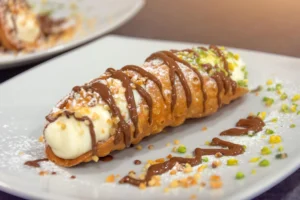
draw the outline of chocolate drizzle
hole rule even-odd
[[[25,165],[36,168],[40,167],[40,163],[39,165],[40,162],[48,161],[48,159],[46,158],[42,158],[44,159],[30,160],[32,161],[27,161],[23,164]]]
[[[245,151],[243,146],[241,145],[222,140],[218,138],[213,138],[210,144],[212,146],[216,146],[227,147],[227,149],[208,149],[196,148],[194,151],[194,158],[173,157],[166,161],[165,162],[152,165],[148,168],[145,179],[136,179],[132,177],[128,176],[123,177],[119,182],[121,184],[127,183],[138,187],[142,183],[148,185],[148,183],[152,178],[153,176],[162,174],[170,170],[177,164],[184,164],[188,163],[192,166],[200,165],[202,161],[202,156],[207,155],[216,155],[218,152],[224,156],[236,156],[241,154]],[[262,130],[265,124],[260,118],[250,116],[246,119],[241,119],[237,122],[236,127],[241,127],[244,129],[239,129],[235,128],[227,130],[228,131],[224,131],[219,135],[235,135],[233,136],[243,135],[246,131],[246,133],[250,130],[257,132]]]
[[[177,56],[170,52],[164,51],[163,52],[176,61],[180,63],[181,63],[189,68],[197,75],[200,82],[202,94],[203,96],[203,112],[205,112],[205,103],[207,99],[207,95],[204,89],[204,83],[203,78],[199,71],[195,68],[191,66],[188,62],[182,59],[179,59]],[[186,51],[190,50],[195,53],[196,53],[196,52],[190,49],[185,49],[182,51]]]
[[[117,131],[115,137],[114,143],[117,144],[121,141],[122,135],[123,132],[123,139],[126,146],[127,147],[129,147],[130,146],[131,136],[130,126],[127,124],[122,115],[120,110],[116,104],[114,99],[108,87],[102,83],[100,82],[95,82],[90,86],[88,87],[99,94],[104,102],[109,106],[113,117],[118,117],[119,119]]]
[[[247,117],[247,119],[240,119],[235,126],[240,128],[232,128],[224,131],[219,134],[222,136],[232,136],[247,135],[249,131],[254,131],[252,132],[256,133],[262,130],[262,129],[265,125],[265,123],[258,117],[252,116]]]
[[[129,176],[126,176],[119,181],[119,183],[128,183],[135,186],[139,186],[142,182],[148,185],[148,183],[151,179],[153,176],[162,174],[168,171],[174,167],[177,163],[180,164],[185,164],[187,163],[191,165],[191,166],[195,166],[201,164],[202,160],[202,156],[207,155],[214,155],[219,152],[223,154],[221,155],[228,156],[235,156],[244,153],[244,149],[242,145],[236,144],[222,140],[218,138],[213,138],[213,139],[210,145],[215,146],[227,147],[227,149],[208,149],[196,148],[194,152],[195,157],[193,158],[173,157],[169,160],[162,163],[151,165],[148,169],[146,174],[145,179],[141,179],[141,180],[133,178]]]
[[[214,45],[210,45],[210,46],[209,48],[213,50],[216,54],[216,55],[220,57],[223,62],[223,66],[224,68],[227,72],[228,74],[229,72],[228,67],[228,63],[223,53],[218,47]]]
[[[171,56],[165,52],[167,51],[160,51],[162,52],[158,52],[154,53],[147,58],[146,61],[148,62],[154,59],[161,59],[169,68],[169,72],[170,80],[172,87],[172,96],[171,107],[171,111],[172,113],[175,107],[177,98],[177,94],[175,84],[175,74],[177,75],[183,87],[185,92],[186,98],[187,107],[189,108],[191,104],[192,100],[191,92],[185,77],[183,73],[178,65],[172,57],[169,57]],[[170,54],[174,55],[171,53],[170,53]]]

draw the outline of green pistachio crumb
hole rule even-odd
[[[282,104],[281,108],[281,112],[285,113],[289,113],[290,110],[288,105],[286,104]]]
[[[186,147],[184,145],[180,145],[177,149],[177,152],[180,153],[186,153]]]
[[[245,178],[245,176],[243,172],[237,172],[235,177],[237,180],[241,180],[241,179]]]
[[[275,88],[277,89],[275,90],[281,90],[282,88],[282,84],[278,84],[280,83],[276,84]]]
[[[202,160],[204,162],[208,162],[209,161],[208,157],[203,157]]]
[[[282,93],[284,94],[281,94],[280,99],[283,100],[287,99],[288,97],[286,93]]]
[[[261,150],[261,154],[264,155],[268,155],[272,153],[273,152],[269,149],[271,148],[265,147],[264,146]]]
[[[270,162],[266,159],[263,160],[259,162],[259,166],[264,167],[266,167],[270,165]]]
[[[271,129],[267,129],[266,128],[265,133],[269,135],[274,133],[275,132]]]
[[[264,102],[266,106],[270,106],[274,103],[274,99],[273,98],[265,97],[263,98],[263,102]]]
[[[278,118],[272,118],[271,121],[274,122],[274,123],[278,121]]]
[[[295,124],[291,124],[290,127],[291,128],[295,128],[297,126]]]
[[[282,152],[284,149],[284,147],[283,146],[279,146],[278,148],[278,152]]]

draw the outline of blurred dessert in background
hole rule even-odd
[[[56,19],[51,17],[50,13],[37,14],[33,12],[27,1],[23,0],[0,0],[0,40],[1,46],[0,50],[6,51],[23,52],[30,52],[34,51],[38,49],[49,48],[53,46],[59,42],[59,41],[71,39],[75,32],[76,28],[78,24],[76,20],[72,18],[60,18]]]

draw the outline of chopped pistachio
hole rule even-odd
[[[209,161],[208,157],[203,157],[202,160],[204,162],[208,162]]]
[[[264,120],[266,116],[266,112],[260,112],[256,115],[263,120]]]
[[[282,104],[281,108],[281,112],[285,113],[289,113],[290,110],[287,104]]]
[[[283,100],[287,99],[288,97],[286,93],[282,93],[284,94],[281,94],[280,99]]]
[[[300,115],[300,111],[299,112],[298,110],[297,115]]]
[[[237,83],[239,86],[243,87],[247,87],[248,85],[248,80],[246,79],[242,80],[238,80]]]
[[[261,150],[261,154],[264,155],[268,155],[272,153],[272,151],[267,147],[263,147]]]
[[[267,91],[275,91],[275,88],[271,87],[267,88]]]
[[[274,133],[275,132],[271,129],[266,129],[265,132],[266,134],[270,134],[269,135]]]
[[[277,83],[275,87],[277,91],[278,90],[281,90],[282,88],[282,84]]]
[[[237,172],[235,178],[238,180],[243,179],[245,177],[244,173],[240,172]]]
[[[291,124],[290,127],[291,128],[295,128],[297,126],[295,124]]]
[[[247,146],[246,145],[242,145],[244,150],[248,149],[247,148]]]
[[[295,113],[297,110],[298,105],[294,103],[293,103],[291,107],[290,106],[290,111],[293,113]]]
[[[283,146],[279,146],[278,148],[278,152],[282,152],[284,149],[284,147]]]
[[[186,147],[184,145],[180,145],[177,149],[177,152],[182,153],[186,153]]]
[[[266,167],[270,165],[270,163],[267,159],[263,159],[265,160],[260,161],[259,166],[264,167]]]
[[[274,99],[273,98],[265,97],[264,96],[263,100],[266,106],[270,106],[274,103]]]
[[[300,100],[300,94],[297,94],[293,96],[291,100],[294,102]]]
[[[261,157],[254,157],[250,159],[249,162],[254,163],[254,162],[258,162],[259,161]]]
[[[271,135],[269,139],[269,143],[272,144],[277,144],[281,142],[281,137],[278,135]]]
[[[238,160],[234,158],[231,158],[227,160],[227,165],[230,166],[238,165]]]
[[[277,159],[282,159],[287,158],[287,154],[285,153],[282,153],[278,154],[274,157]]]
[[[271,121],[273,122],[277,122],[278,120],[278,118],[272,118]]]
[[[274,82],[270,79],[268,80],[267,80],[266,84],[268,85],[272,85],[273,83]]]
[[[256,170],[254,168],[252,171],[251,169],[251,174],[254,174],[252,175],[256,174]]]

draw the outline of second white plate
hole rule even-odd
[[[57,0],[42,1],[38,0],[29,0],[30,4],[36,5],[34,9],[39,10],[53,9],[55,15],[60,16],[65,16],[69,13],[77,13],[82,19],[82,26],[71,40],[67,42],[59,44],[49,49],[37,51],[33,53],[25,54],[4,54],[0,56],[0,69],[9,68],[19,66],[43,59],[44,58],[70,49],[85,43],[110,31],[120,26],[133,17],[144,5],[144,0],[128,0],[124,1],[114,0],[75,0],[73,1]]]

